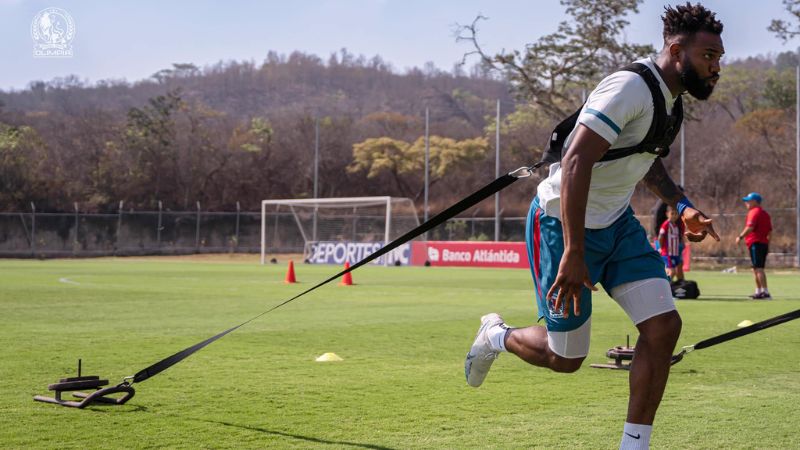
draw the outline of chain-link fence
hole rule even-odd
[[[77,211],[72,213],[14,212],[0,213],[0,257],[74,257],[124,255],[159,255],[205,253],[260,253],[261,217],[259,212],[203,212],[199,208],[195,211],[143,211],[121,210],[114,214],[85,213]],[[711,215],[722,242],[709,241],[693,246],[693,257],[719,263],[746,264],[747,254],[744,245],[735,245],[735,237],[744,228],[745,212]],[[770,261],[778,265],[792,266],[796,259],[795,225],[796,214],[794,209],[768,210],[771,215],[774,229],[770,246]],[[494,218],[474,217],[453,218],[428,233],[428,240],[491,240],[494,234]],[[267,253],[302,253],[305,243],[300,233],[278,232],[295,227],[296,218],[290,211],[266,214],[267,232]],[[525,217],[503,217],[500,228],[502,241],[525,241]],[[652,215],[636,216],[650,234],[654,228]]]
[[[260,252],[260,235],[261,223],[260,212],[198,212],[150,211],[120,211],[116,214],[76,213],[0,213],[0,255],[15,257],[49,257],[161,254],[213,253],[226,252]]]

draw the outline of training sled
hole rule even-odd
[[[627,336],[627,342],[625,346],[614,346],[605,353],[608,358],[614,360],[604,364],[590,364],[590,367],[617,370],[630,370],[631,363],[635,352],[635,346],[631,348],[629,336]],[[685,350],[680,353],[672,356],[670,365],[673,365],[681,361],[683,357],[687,352]]]
[[[99,376],[81,376],[81,365],[79,359],[78,370],[78,376],[60,379],[59,382],[48,385],[48,390],[56,392],[54,398],[40,395],[34,396],[35,401],[55,404],[82,409],[94,403],[99,403],[115,405],[123,405],[135,395],[135,389],[126,381],[115,386],[102,388],[109,384],[109,380],[101,380]],[[62,392],[72,392],[73,396],[83,400],[79,401],[67,400],[61,398]],[[79,391],[89,390],[94,388],[94,391],[89,393]],[[110,397],[120,393],[124,394],[120,397]]]
[[[630,347],[629,336],[627,336],[627,342],[625,346],[614,346],[605,353],[608,358],[614,360],[604,364],[590,364],[590,367],[597,368],[602,368],[616,370],[630,370],[630,365],[633,358],[635,347]]]

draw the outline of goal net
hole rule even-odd
[[[304,262],[342,264],[347,261],[352,265],[420,224],[413,201],[408,198],[382,196],[378,197],[362,197],[262,200],[261,247],[261,263],[265,264],[267,253],[303,253]],[[406,262],[408,249],[401,246],[375,263],[385,265]]]

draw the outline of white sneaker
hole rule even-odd
[[[483,383],[494,360],[498,357],[499,353],[491,348],[488,336],[488,330],[493,326],[498,325],[503,323],[503,319],[496,313],[491,313],[481,317],[481,324],[473,344],[465,359],[465,374],[468,385],[474,387],[478,387]]]

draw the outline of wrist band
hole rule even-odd
[[[683,196],[677,203],[676,208],[679,215],[682,215],[684,210],[688,207],[694,208],[694,205],[690,202],[686,196]]]

